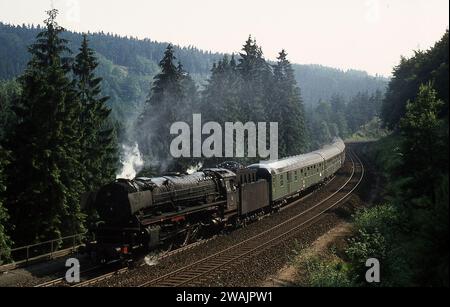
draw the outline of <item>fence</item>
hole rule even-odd
[[[80,245],[86,234],[77,234],[75,235],[69,236],[54,240],[51,240],[39,243],[21,247],[8,250],[0,250],[0,265],[2,264],[1,261],[3,255],[10,254],[10,258],[13,260],[12,263],[6,264],[0,267],[0,271],[6,269],[10,269],[27,264],[31,262],[59,257],[75,252]]]

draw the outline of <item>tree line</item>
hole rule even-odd
[[[163,55],[168,44],[147,39],[141,40],[130,37],[123,37],[113,34],[101,33],[89,33],[90,45],[96,52],[99,63],[96,74],[103,78],[102,87],[105,95],[109,96],[108,106],[112,108],[112,115],[124,128],[128,128],[142,111],[148,94],[148,86],[152,81],[153,77],[161,71],[158,64]],[[320,100],[327,101],[335,94],[339,94],[347,101],[359,92],[373,93],[378,89],[384,90],[389,80],[379,76],[373,77],[364,72],[351,70],[347,71],[316,65],[306,65],[292,64],[295,78],[302,89],[302,97],[306,107],[315,106]],[[35,36],[42,30],[40,26],[26,25],[15,26],[0,23],[0,80],[9,80],[21,74],[25,68],[30,56],[27,50],[27,46],[33,43]],[[177,59],[183,63],[183,67],[190,75],[200,89],[203,89],[209,77],[212,65],[223,59],[224,54],[214,53],[203,51],[191,46],[185,47],[173,46]],[[68,40],[68,47],[76,53],[83,39],[82,34],[67,31],[61,34],[63,38]],[[272,65],[276,63],[268,61]]]
[[[83,38],[77,54],[72,56],[67,41],[62,34],[65,30],[56,23],[57,11],[53,9],[29,50],[31,58],[24,73],[15,81],[2,83],[2,127],[0,159],[0,223],[0,241],[2,250],[12,245],[18,246],[62,237],[85,231],[90,215],[79,207],[82,194],[113,180],[118,166],[117,134],[110,110],[107,106],[108,97],[102,96],[102,79],[96,75],[99,63],[86,35]],[[246,122],[275,121],[280,123],[280,147],[282,156],[298,154],[307,150],[307,141],[302,100],[292,68],[285,51],[280,52],[277,63],[271,64],[265,60],[261,49],[253,38],[248,38],[238,58],[225,56],[212,66],[210,78],[202,91],[174,55],[174,46],[168,45],[160,64],[160,73],[155,76],[143,112],[133,126],[134,138],[140,145],[143,152],[147,154],[158,167],[157,171],[170,169],[183,170],[197,161],[187,160],[167,161],[167,152],[171,138],[169,134],[169,124],[182,120],[189,122],[195,112],[201,113],[204,121],[237,121]]]
[[[449,116],[448,112],[449,98],[449,34],[448,29],[440,41],[427,51],[419,51],[409,59],[402,58],[399,66],[394,69],[394,77],[389,86],[383,106],[382,118],[386,125],[395,130],[395,136],[398,145],[385,147],[393,161],[384,167],[390,184],[387,191],[390,198],[390,204],[395,210],[396,223],[391,223],[381,220],[395,234],[386,244],[399,246],[400,248],[387,252],[385,256],[391,263],[386,268],[386,274],[390,282],[395,285],[406,281],[407,285],[449,286],[449,219],[448,176],[449,166],[448,162],[449,152]],[[404,274],[397,274],[400,266]]]
[[[116,82],[106,82],[99,76],[108,75],[109,79],[129,73],[112,63],[101,65],[108,62],[103,56],[95,52],[87,35],[83,35],[74,57],[65,30],[56,23],[57,11],[53,10],[31,45],[26,69],[18,79],[0,83],[0,248],[40,242],[85,231],[94,216],[80,208],[80,200],[83,194],[113,180],[118,167],[118,140],[137,141],[150,166],[140,175],[153,175],[165,171],[183,171],[201,161],[193,159],[172,159],[168,151],[170,147],[170,125],[176,121],[192,122],[192,113],[202,113],[202,122],[279,122],[279,156],[284,157],[303,153],[327,142],[327,137],[317,138],[317,128],[305,119],[306,113],[294,66],[289,62],[285,49],[280,52],[276,62],[266,61],[261,47],[250,36],[237,55],[223,55],[214,62],[206,83],[201,86],[184,66],[185,62],[177,58],[180,49],[169,44],[166,48],[152,81],[148,76],[130,84],[125,77]],[[331,101],[333,111],[317,120],[335,128],[329,134],[343,136],[376,113],[380,92],[371,95],[363,93],[346,103],[337,94]],[[148,94],[139,114],[126,133],[120,118],[111,113],[110,98],[103,93],[127,91],[134,92],[130,87],[141,88],[145,82]],[[345,111],[356,106],[361,109],[361,117],[353,121]],[[212,159],[208,162],[212,167],[225,159]],[[252,163],[259,159],[240,159],[244,163]],[[117,59],[118,63],[129,64],[125,58]],[[123,103],[122,108],[129,109],[131,105]],[[107,36],[114,42],[118,37]],[[140,94],[133,97],[139,101]]]
[[[50,10],[44,27],[28,50],[32,56],[24,72],[18,79],[19,90],[13,87],[7,93],[11,96],[9,112],[1,113],[8,127],[1,139],[0,158],[0,249],[5,249],[13,244],[17,246],[55,239],[85,231],[86,213],[81,210],[80,201],[82,194],[110,181],[114,178],[117,167],[117,143],[114,129],[110,117],[111,111],[106,105],[108,98],[101,95],[101,79],[96,76],[95,71],[98,65],[94,52],[89,46],[88,36],[84,36],[78,54],[73,58],[67,46],[68,41],[60,36],[64,29],[56,23],[57,10]]]
[[[311,147],[316,148],[322,145],[330,142],[333,138],[338,136],[344,139],[352,137],[357,132],[363,129],[365,124],[374,123],[368,131],[373,134],[372,137],[380,137],[382,131],[380,122],[381,110],[384,97],[384,92],[378,88],[373,93],[365,92],[360,92],[347,100],[342,95],[336,94],[331,97],[328,101],[321,100],[316,106],[307,108],[307,125],[309,133],[311,137]],[[367,134],[363,136],[369,137]]]
[[[309,285],[332,286],[404,286],[449,287],[449,166],[448,162],[449,152],[448,80],[449,72],[449,35],[447,30],[442,39],[427,51],[418,51],[409,59],[401,58],[400,64],[394,68],[394,75],[388,87],[386,96],[382,103],[381,116],[383,124],[391,129],[392,134],[373,144],[366,145],[363,151],[371,160],[381,176],[381,181],[385,183],[381,192],[382,204],[359,211],[354,218],[354,232],[338,261],[319,261],[309,273]],[[367,271],[366,260],[373,257],[380,261],[381,275],[381,284],[367,284],[365,277]]]
[[[170,126],[175,122],[180,121],[191,123],[193,113],[202,114],[202,122],[214,121],[224,126],[225,122],[255,122],[277,122],[279,126],[279,156],[283,157],[300,154],[308,149],[308,139],[306,133],[304,108],[300,90],[295,79],[293,70],[285,51],[281,51],[275,64],[268,63],[264,58],[261,47],[250,37],[245,43],[238,57],[226,55],[211,68],[211,75],[203,89],[199,90],[190,76],[184,69],[181,62],[177,62],[173,47],[169,45],[160,64],[161,72],[156,76],[143,112],[137,122],[134,136],[143,152],[159,171],[182,171],[185,166],[194,164],[194,159],[172,159],[170,153],[170,143],[173,138],[170,134]],[[206,162],[212,164],[222,162],[225,158],[216,158]],[[244,163],[257,161],[244,158],[239,160]]]

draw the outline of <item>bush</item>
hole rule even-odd
[[[405,218],[399,211],[397,208],[390,204],[386,204],[370,208],[365,208],[357,212],[354,216],[354,224],[357,231],[361,230],[369,234],[373,234],[378,233],[389,240],[394,233],[392,232],[393,228],[397,228],[401,226],[402,222]]]
[[[349,276],[348,271],[348,267],[342,261],[338,260],[333,260],[329,261],[321,259],[316,258],[312,258],[307,260],[305,264],[306,272],[306,282],[308,286],[315,287],[350,287],[354,285]]]

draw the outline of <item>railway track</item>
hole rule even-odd
[[[106,280],[115,276],[123,274],[131,269],[127,267],[121,268],[117,270],[113,270],[112,272],[104,273],[105,269],[104,264],[99,266],[95,266],[80,272],[80,277],[82,281],[78,283],[72,284],[67,283],[65,277],[60,277],[37,285],[34,287],[87,287],[101,281]],[[199,241],[177,249],[167,252],[162,253],[148,260],[153,262],[157,262],[182,252],[193,248],[202,244],[204,244],[215,238],[213,237],[208,239]],[[141,267],[147,265],[145,262],[139,265]]]
[[[200,285],[214,276],[228,270],[228,269],[293,236],[301,229],[307,226],[323,214],[344,201],[354,192],[361,182],[364,176],[364,167],[361,161],[352,151],[349,155],[352,165],[352,171],[348,180],[339,188],[335,192],[308,209],[291,218],[280,224],[219,252],[162,276],[138,285],[140,287],[149,287],[160,286],[165,287],[190,286]],[[127,267],[104,274],[99,272],[102,267],[93,267],[81,273],[82,282],[75,284],[67,284],[64,277],[35,286],[38,287],[52,287],[57,286],[80,287],[88,287],[100,282],[125,273],[129,271]],[[184,247],[157,256],[151,261],[159,261],[207,242],[214,239],[214,237],[209,239],[197,242]],[[291,203],[282,209],[293,206],[311,195],[312,193]],[[146,265],[144,262],[141,267]]]
[[[139,287],[156,287],[154,286],[164,287],[199,286],[203,284],[215,276],[256,255],[271,247],[275,246],[297,234],[299,230],[310,224],[326,212],[342,203],[356,190],[363,180],[365,172],[364,167],[360,159],[351,151],[349,154],[352,165],[352,170],[350,178],[335,192],[312,207],[278,225],[212,255],[169,273],[139,285]]]

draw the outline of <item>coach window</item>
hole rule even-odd
[[[280,186],[283,187],[284,185],[284,176],[282,173],[280,176]]]
[[[294,181],[297,182],[298,180],[298,173],[296,170],[294,173]]]

